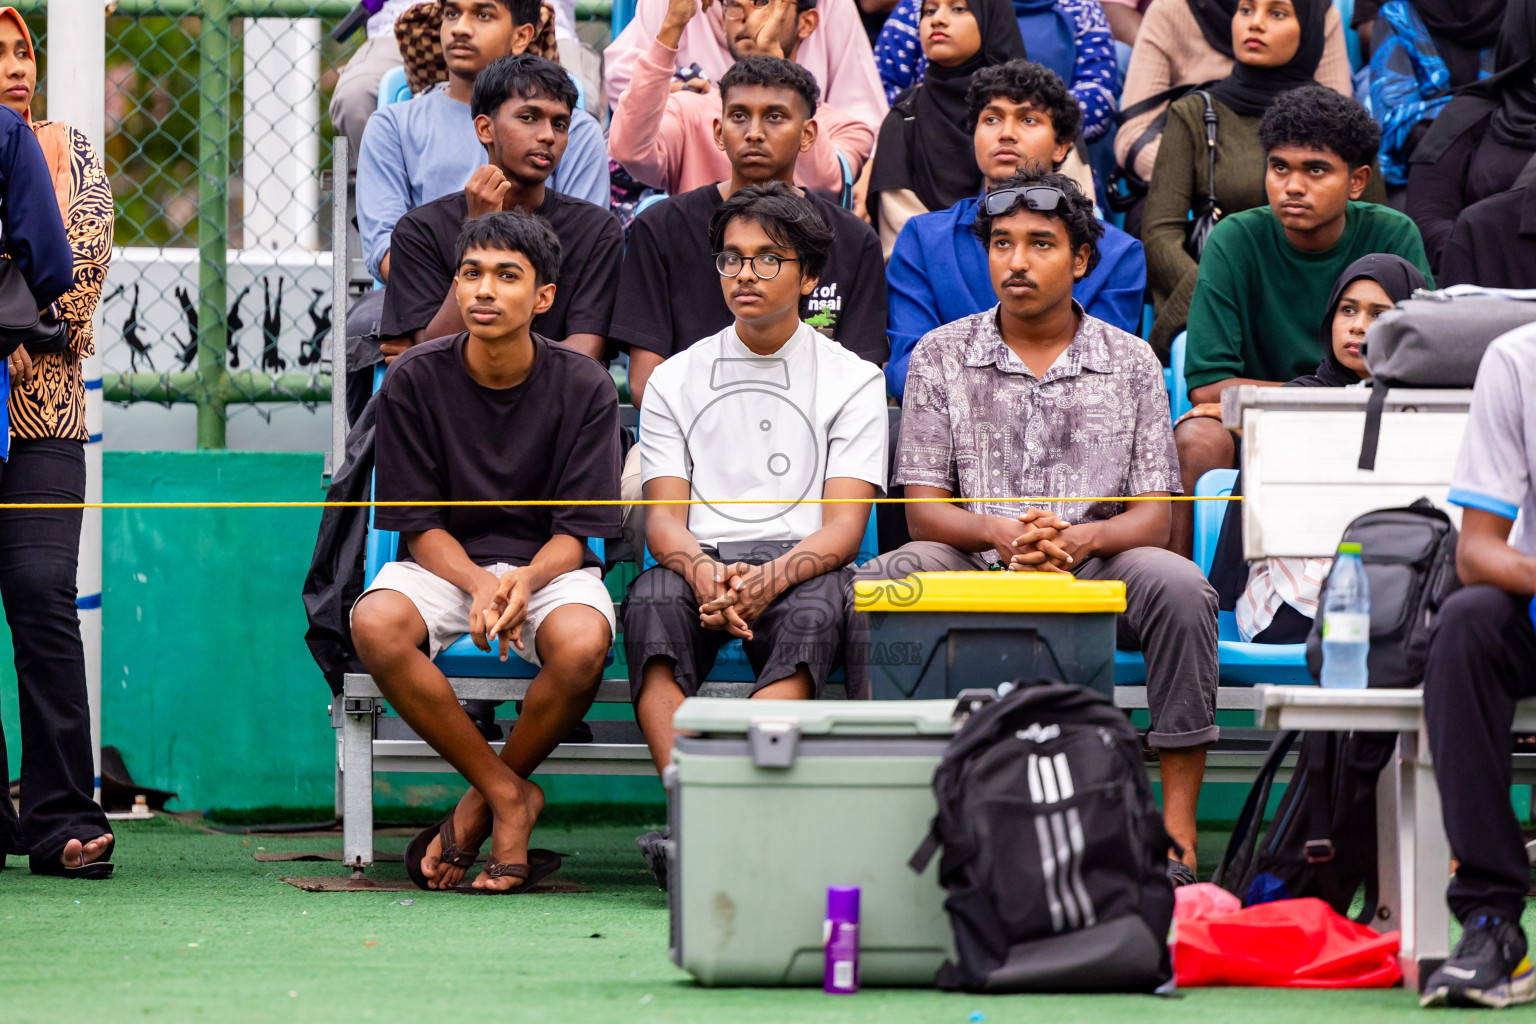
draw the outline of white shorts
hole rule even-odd
[[[362,596],[382,589],[399,592],[409,599],[423,618],[428,630],[428,655],[433,659],[467,632],[473,603],[469,594],[414,562],[392,561],[383,566]],[[583,568],[562,574],[530,596],[527,616],[522,631],[524,650],[508,649],[533,665],[541,665],[537,650],[537,632],[543,620],[554,610],[565,605],[586,605],[599,611],[607,622],[612,636],[616,631],[613,602],[596,568]],[[505,562],[481,566],[498,577],[517,567]]]

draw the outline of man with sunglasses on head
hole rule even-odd
[[[669,0],[665,19],[651,47],[635,61],[633,75],[613,111],[609,134],[609,155],[635,179],[674,195],[729,177],[731,162],[715,142],[714,133],[722,118],[721,98],[711,90],[697,91],[695,87],[677,88],[678,45],[686,28],[713,0]],[[717,0],[727,28],[727,47],[735,60],[756,53],[795,61],[802,39],[814,30],[817,16],[814,0]],[[795,168],[795,184],[835,194],[858,176],[874,145],[874,131],[862,121],[821,102],[815,113],[816,134],[810,148],[802,154]]]
[[[1146,741],[1159,752],[1165,825],[1183,851],[1168,867],[1176,885],[1195,881],[1196,810],[1207,746],[1216,739],[1217,613],[1215,593],[1193,563],[1166,550],[1171,520],[1169,496],[1181,489],[1162,368],[1145,341],[1086,314],[1073,297],[1074,283],[1094,269],[1101,226],[1073,180],[1056,173],[1024,173],[1009,179],[982,199],[974,229],[985,245],[997,305],[931,331],[918,342],[910,359],[893,485],[905,486],[905,497],[935,499],[906,507],[912,542],[857,569],[858,579],[899,579],[918,571],[1001,569],[1069,573],[1085,579],[1124,580],[1127,606],[1118,623],[1119,644],[1145,652],[1151,725]],[[849,652],[868,651],[868,617],[853,614],[848,631]],[[864,687],[868,668],[849,656],[849,686]],[[1019,498],[1060,499],[1022,504]]]

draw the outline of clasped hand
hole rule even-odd
[[[1017,523],[1025,527],[1021,534],[1013,521],[999,517],[995,518],[994,549],[1008,571],[1039,571],[1070,573],[1080,546],[1077,537],[1069,533],[1072,524],[1043,509],[1030,508],[1017,518]]]
[[[473,598],[469,632],[473,643],[482,651],[491,651],[490,639],[498,640],[499,659],[505,663],[509,654],[509,644],[520,652],[526,650],[521,631],[527,617],[529,592],[523,569],[513,568],[499,577],[486,573],[487,583],[476,591]]]
[[[754,636],[749,624],[758,618],[776,596],[765,567],[739,562],[726,565],[709,559],[698,571],[694,586],[700,605],[700,623],[706,628],[724,631],[742,639],[750,639]]]

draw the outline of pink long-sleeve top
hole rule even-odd
[[[688,90],[669,91],[678,52],[657,41],[634,61],[630,82],[612,113],[609,132],[609,154],[637,180],[674,195],[731,177],[728,155],[718,149],[713,138],[713,123],[721,116],[722,104],[718,88],[702,95]],[[795,183],[803,187],[835,193],[843,187],[843,173],[838,153],[847,159],[852,177],[857,178],[872,149],[875,136],[869,126],[825,103],[820,103],[815,118],[818,130],[815,142],[797,161]]]
[[[871,133],[877,133],[888,107],[868,39],[853,0],[820,0],[817,6],[820,20],[815,31],[800,44],[794,60],[811,73],[821,88],[823,101],[845,114],[866,123]],[[669,0],[637,0],[634,18],[604,51],[604,79],[609,106],[616,109],[629,83],[638,59],[650,49],[664,21]],[[676,58],[685,66],[696,62],[711,81],[717,81],[734,62],[726,46],[726,31],[718,2],[691,20],[683,32]]]

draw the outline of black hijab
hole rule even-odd
[[[1433,36],[1438,52],[1449,69],[1453,89],[1478,79],[1480,52],[1496,44],[1508,0],[1411,0],[1412,5]]]
[[[1489,129],[1497,141],[1513,148],[1536,151],[1536,0],[1508,0],[1497,39],[1494,74],[1461,89],[1436,119],[1411,158],[1412,163],[1432,163],[1437,161],[1463,133],[1491,116]]]
[[[1230,74],[1210,89],[1213,96],[1239,115],[1250,117],[1261,116],[1282,92],[1312,83],[1323,54],[1325,42],[1325,21],[1331,0],[1291,0],[1300,25],[1300,37],[1295,55],[1286,64],[1273,68],[1250,66],[1237,59]],[[1229,53],[1231,52],[1233,16],[1229,16],[1226,27]]]
[[[975,159],[966,98],[972,75],[982,69],[1025,57],[1025,47],[1010,0],[969,0],[971,11],[978,25],[982,46],[972,58],[953,68],[945,68],[929,60],[922,81],[897,99],[881,127],[869,189],[872,204],[880,191],[911,189],[929,210],[945,209],[978,193],[983,179]]]
[[[1340,387],[1358,384],[1361,379],[1357,373],[1342,364],[1335,354],[1332,337],[1334,320],[1343,294],[1352,283],[1362,278],[1368,278],[1380,285],[1395,305],[1411,297],[1414,291],[1426,287],[1426,282],[1421,272],[1409,261],[1397,255],[1385,254],[1371,254],[1356,260],[1345,269],[1334,286],[1320,330],[1323,357],[1315,373],[1297,378],[1286,385],[1304,387]]]
[[[1207,43],[1215,50],[1230,59],[1234,58],[1232,39],[1232,22],[1235,15],[1238,0],[1187,0],[1190,11],[1194,16]]]

